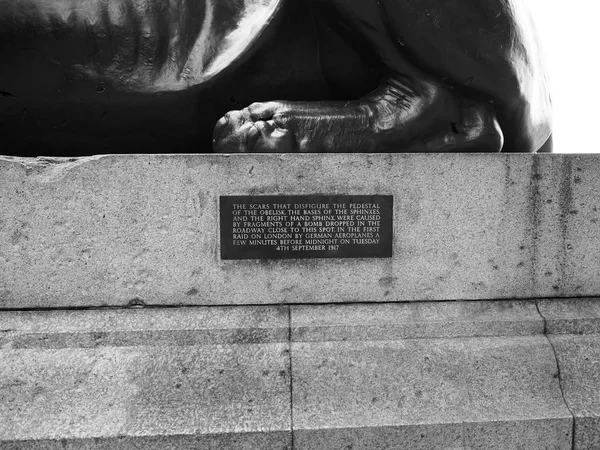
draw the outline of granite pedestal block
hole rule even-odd
[[[600,166],[596,155],[572,155],[290,154],[286,155],[163,155],[103,156],[79,159],[38,159],[0,158],[0,309],[20,308],[149,305],[198,305],[368,302],[592,296],[600,294],[600,195]],[[219,195],[320,195],[394,195],[393,257],[381,258],[222,261],[219,256]]]

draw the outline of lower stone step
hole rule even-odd
[[[543,334],[543,321],[532,302],[468,302],[435,304],[324,306],[292,306],[292,327],[303,331],[295,337],[304,340],[292,344],[294,444],[301,449],[571,449],[572,418],[561,396],[556,360],[549,342]],[[398,337],[389,341],[389,335]]]
[[[2,313],[0,364],[0,449],[228,449],[288,449],[291,443],[288,314],[285,308],[241,308],[189,308],[162,310],[129,310],[20,313]]]
[[[595,341],[574,354],[563,342],[571,339],[568,335],[544,336],[545,321],[533,301],[492,301],[353,305],[258,306],[29,312],[0,312],[0,449],[356,449],[571,449],[573,444],[573,414],[578,392],[577,381],[571,381],[564,401],[553,343],[558,349],[561,376],[571,378],[568,358],[579,360],[582,351],[593,359],[585,377],[589,392],[599,392],[600,383],[593,369],[600,359]],[[585,431],[579,448],[589,448],[600,433],[590,425],[594,414],[574,424]],[[558,317],[556,302],[539,308]],[[555,318],[553,326],[558,330],[563,322]],[[600,402],[587,401],[588,411]]]
[[[577,450],[600,449],[600,299],[578,299],[539,301],[539,309],[546,322],[548,337],[553,347],[559,363],[563,394],[567,404],[574,417],[574,431],[573,448]]]

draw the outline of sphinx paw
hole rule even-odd
[[[255,153],[292,152],[296,150],[294,134],[287,129],[282,121],[278,119],[282,104],[275,102],[255,103],[240,111],[231,111],[218,121],[215,127],[213,135],[213,148],[216,153]]]

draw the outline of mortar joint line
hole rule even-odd
[[[292,328],[291,305],[287,305],[288,313],[288,349],[289,369],[290,391],[290,418],[291,450],[294,450],[295,446],[294,439],[294,427],[293,404],[293,376],[292,353]]]
[[[8,308],[0,306],[0,313],[7,312],[30,312],[53,311],[91,311],[126,310],[153,310],[187,308],[208,308],[231,307],[266,307],[281,306],[283,303],[235,303],[201,304],[189,303],[191,304],[173,304],[167,305],[163,304],[145,303],[144,302],[134,305],[116,305],[72,306],[44,307],[10,307]],[[471,299],[466,299],[460,298],[448,300],[403,300],[403,299],[391,301],[354,301],[332,302],[308,302],[286,303],[285,305],[315,306],[340,305],[338,306],[360,304],[367,305],[388,304],[450,303],[463,302],[471,303],[493,301],[516,301],[520,302],[531,301],[535,301],[537,307],[537,300],[584,299],[598,299],[600,296],[585,295],[575,296],[539,297],[508,298],[502,297],[498,297]]]
[[[549,344],[552,351],[557,369],[558,381],[559,387],[563,401],[572,418],[571,441],[571,449],[575,450],[575,416],[569,405],[567,400],[565,396],[565,392],[563,386],[562,375],[559,361],[555,346],[552,341],[549,337],[547,320],[540,310],[539,303],[539,299],[535,299],[534,303],[536,307],[537,311],[541,318],[543,322],[543,334]]]

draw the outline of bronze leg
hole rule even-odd
[[[347,102],[294,102],[276,101],[264,103],[256,103],[240,111],[231,111],[216,124],[214,138],[215,151],[224,153],[243,152],[447,152],[457,151],[498,152],[502,146],[502,134],[496,121],[491,104],[466,100],[441,87],[424,83],[420,85],[418,93],[395,79],[389,77],[375,91],[359,100]]]
[[[242,110],[229,113],[216,124],[214,136],[214,147],[217,152],[401,152],[501,151],[503,135],[497,122],[492,104],[464,97],[442,82],[409,62],[398,48],[382,19],[382,10],[376,2],[369,0],[357,1],[315,0],[316,11],[323,16],[362,52],[368,52],[376,57],[386,69],[386,76],[377,89],[360,99],[346,102],[292,102],[278,101],[256,104]]]
[[[215,150],[222,152],[245,151],[368,151],[500,151],[536,152],[546,141],[550,133],[550,102],[534,36],[528,28],[531,24],[520,0],[311,0],[316,12],[361,53],[373,56],[388,72],[378,89],[358,100],[342,103],[307,103],[273,102],[229,113],[215,127]]]

